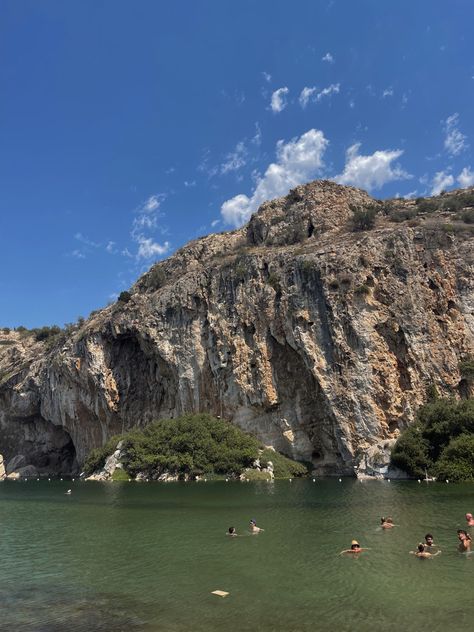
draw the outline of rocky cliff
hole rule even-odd
[[[368,452],[392,438],[413,419],[417,407],[425,401],[427,386],[435,386],[439,394],[457,396],[466,387],[459,373],[459,362],[474,351],[473,233],[469,218],[448,208],[444,196],[434,199],[428,211],[414,201],[376,202],[363,191],[323,180],[294,188],[288,196],[265,203],[242,229],[197,239],[158,264],[136,282],[125,299],[91,315],[87,321],[54,338],[39,342],[29,331],[0,332],[0,451],[7,462],[19,454],[42,472],[56,473],[77,470],[91,448],[101,445],[109,436],[160,418],[176,417],[185,412],[209,412],[226,418],[293,458],[312,462],[317,472],[352,474]],[[375,213],[375,225],[366,230],[354,230],[354,214]],[[459,191],[448,195],[455,200],[467,194]]]

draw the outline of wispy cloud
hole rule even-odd
[[[320,59],[323,61],[330,63],[334,63],[334,59],[333,55],[329,52],[328,52]]]
[[[133,221],[130,236],[133,241],[139,246],[135,256],[135,260],[147,260],[157,256],[161,256],[169,251],[170,245],[167,240],[162,244],[155,241],[153,237],[149,233],[154,231],[158,228],[159,210],[161,205],[165,198],[163,194],[153,194],[135,210],[136,216]],[[122,253],[128,257],[130,253],[127,249]]]
[[[435,174],[431,183],[431,195],[437,195],[447,188],[454,184],[454,177],[448,172],[444,171],[440,171]]]
[[[385,184],[389,182],[411,178],[411,176],[398,165],[393,163],[403,154],[403,150],[379,150],[370,155],[362,155],[358,154],[361,144],[357,143],[347,149],[344,171],[333,178],[337,182],[354,186],[368,190],[379,189]]]
[[[449,154],[456,156],[468,147],[466,136],[458,129],[459,117],[459,113],[455,113],[448,117],[444,123],[445,136],[444,145]]]
[[[286,194],[293,187],[317,176],[324,166],[323,157],[328,141],[321,130],[311,129],[299,137],[293,139],[286,143],[282,140],[278,141],[276,148],[276,161],[268,166],[263,176],[257,178],[254,189],[249,197],[245,194],[237,195],[223,203],[221,210],[222,217],[226,223],[236,226],[242,225],[258,207],[263,201]]]
[[[458,182],[459,182],[460,186],[464,188],[474,186],[474,173],[471,169],[471,167],[465,167],[461,172],[457,178]]]
[[[319,91],[316,87],[304,87],[301,92],[299,96],[299,102],[303,110],[309,102],[319,103],[323,98],[339,93],[340,89],[340,85],[338,82],[337,84],[333,84]]]
[[[268,73],[264,71],[262,73],[263,79],[268,83],[270,82],[272,78],[271,74]]]
[[[287,96],[289,92],[288,87],[282,87],[273,92],[271,98],[271,103],[270,105],[271,109],[274,113],[278,113],[284,110],[287,105]]]
[[[245,166],[246,162],[247,150],[243,141],[240,141],[236,146],[234,150],[227,155],[224,162],[221,165],[220,170],[221,174],[225,174],[234,171],[236,171]]]
[[[390,86],[384,90],[382,94],[382,98],[392,97],[394,95],[394,91],[392,87]]]

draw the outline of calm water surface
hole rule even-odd
[[[118,632],[256,630],[367,632],[372,630],[426,632],[471,630],[474,624],[474,600],[471,595],[474,572],[474,558],[457,553],[456,529],[464,526],[464,513],[474,510],[474,485],[459,485],[318,480],[315,484],[311,480],[269,483],[166,483],[5,482],[0,485],[0,632]],[[444,553],[433,560],[420,560],[408,554],[429,530]],[[337,556],[340,550],[349,546],[352,537],[372,550],[355,559]],[[399,526],[388,532],[378,529],[380,515],[392,515]],[[254,518],[266,531],[256,537],[246,534],[249,519]],[[224,533],[232,524],[243,537],[227,538]],[[210,594],[216,588],[231,593],[225,600]],[[72,496],[64,495],[67,488],[72,488]]]

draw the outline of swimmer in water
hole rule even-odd
[[[257,534],[264,531],[264,529],[260,528],[256,525],[256,520],[254,519],[252,519],[249,524],[251,533],[253,534]]]
[[[458,529],[457,532],[459,541],[458,550],[462,553],[469,553],[471,550],[471,537],[466,531],[462,529]]]
[[[357,541],[358,540],[352,540],[350,549],[343,550],[339,555],[348,554],[354,554],[356,555],[362,552],[370,550],[371,549],[366,548],[362,548]]]
[[[237,533],[235,527],[229,527],[228,532],[225,534],[231,537],[235,537],[239,535]]]
[[[393,523],[393,519],[390,517],[384,518],[386,517],[382,517],[381,520],[381,528],[384,529],[388,529],[392,528],[397,525],[395,525]]]
[[[434,539],[432,534],[428,533],[425,536],[425,550],[431,553],[435,549],[439,549],[438,545],[434,544]]]
[[[414,554],[416,556],[420,558],[427,559],[434,557],[440,554],[441,552],[439,549],[436,553],[432,553],[426,550],[426,546],[422,543],[419,543],[416,551],[410,551],[410,554]]]
[[[472,514],[473,513],[466,513],[465,516],[467,522],[467,526],[469,527],[473,527],[474,525],[474,518]]]

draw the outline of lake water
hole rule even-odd
[[[471,593],[474,576],[474,558],[457,553],[456,529],[464,526],[464,513],[474,510],[474,485],[430,484],[411,482],[367,482],[308,479],[303,481],[265,483],[210,482],[180,483],[5,482],[0,484],[0,632],[118,632],[252,630],[367,632],[471,630],[474,624],[474,600]],[[432,560],[420,560],[408,554],[429,530],[444,553]],[[354,538],[372,550],[355,559],[337,556]],[[398,527],[386,532],[378,527],[380,515],[392,515]],[[247,523],[253,517],[266,531],[258,536],[247,535]],[[224,535],[231,524],[245,537],[229,538]],[[223,599],[210,593],[217,588],[231,593]],[[72,496],[63,493],[71,487]]]

